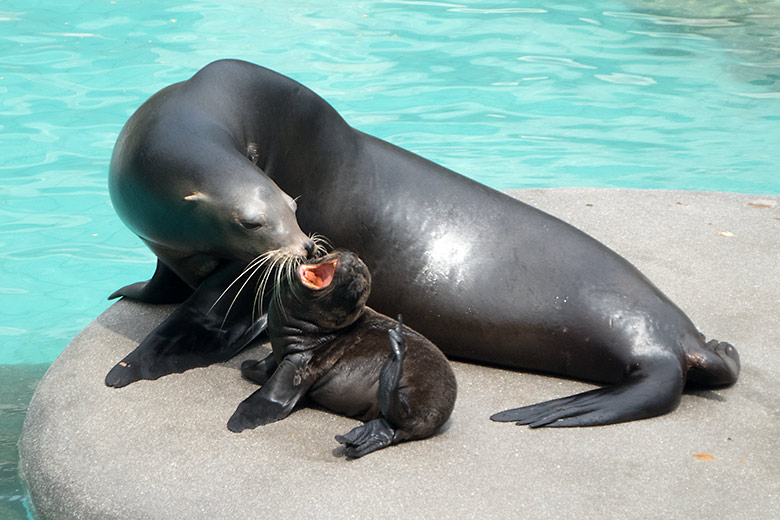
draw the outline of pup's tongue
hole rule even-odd
[[[335,270],[338,260],[334,260],[317,264],[304,264],[298,267],[297,272],[299,278],[303,285],[312,289],[318,290],[326,287],[332,282]]]

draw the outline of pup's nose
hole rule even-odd
[[[314,242],[312,240],[308,240],[303,246],[307,253],[307,258],[311,258],[316,250],[316,246]]]

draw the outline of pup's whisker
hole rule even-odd
[[[317,257],[323,256],[333,249],[333,246],[329,239],[323,235],[316,233],[312,233],[309,237],[315,244],[315,252],[314,256]]]

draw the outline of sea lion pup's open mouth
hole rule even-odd
[[[333,279],[338,259],[333,260],[317,264],[303,264],[298,267],[297,272],[299,279],[304,286],[316,290],[320,290],[329,286]]]

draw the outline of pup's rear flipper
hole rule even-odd
[[[336,441],[345,446],[346,455],[350,458],[358,458],[370,453],[386,447],[392,444],[395,431],[390,424],[383,418],[378,418],[353,429],[345,435],[339,435],[335,436]]]
[[[402,376],[402,367],[406,352],[406,345],[400,314],[396,328],[388,331],[391,345],[390,353],[380,372],[377,397],[382,415],[396,421],[402,416],[404,407],[399,392],[399,383]],[[389,421],[382,416],[353,429],[345,435],[339,435],[335,437],[336,441],[345,446],[346,455],[350,458],[358,458],[393,444],[396,431]]]
[[[401,315],[398,315],[398,320],[395,328],[388,331],[391,345],[390,355],[382,367],[380,373],[377,398],[382,415],[398,425],[403,423],[405,406],[399,391],[399,385],[403,371],[403,364],[406,354],[406,341],[405,341]]]
[[[684,378],[678,361],[674,361],[632,372],[625,381],[617,385],[601,388],[562,398],[501,412],[493,415],[491,419],[498,422],[514,422],[518,425],[528,425],[533,428],[540,427],[572,427],[605,425],[647,418],[667,413],[678,406],[684,384]]]

